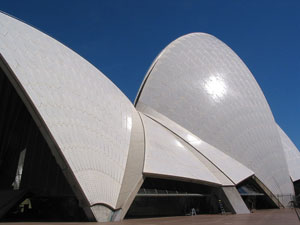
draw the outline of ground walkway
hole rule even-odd
[[[39,225],[41,224],[46,225],[95,225],[93,224],[106,225],[166,225],[300,225],[297,215],[294,209],[275,209],[271,210],[260,210],[250,214],[230,215],[202,215],[196,216],[174,217],[160,218],[138,219],[125,220],[121,222],[107,223],[48,223],[8,223],[11,225],[30,225],[28,224]]]

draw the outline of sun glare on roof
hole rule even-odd
[[[175,140],[177,146],[183,149],[185,149],[181,142],[180,142],[177,140]]]
[[[187,134],[187,138],[186,136],[188,142],[191,144],[198,145],[202,143],[202,141],[198,138],[190,134]]]
[[[224,97],[224,96],[226,93],[226,85],[224,81],[221,77],[217,76],[211,76],[206,80],[205,85],[205,89],[210,96],[215,100],[219,100]]]
[[[127,118],[127,129],[130,130],[132,129],[132,119],[129,115]]]

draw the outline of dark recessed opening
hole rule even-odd
[[[178,216],[190,215],[194,213],[199,214],[214,214],[221,213],[220,204],[220,188],[199,184],[187,182],[155,178],[146,178],[131,206],[125,218],[136,218],[155,217]]]
[[[297,207],[300,207],[300,180],[296,181],[292,184],[294,184],[295,196],[295,200]]]
[[[51,152],[46,142],[27,109],[3,71],[4,70],[0,70],[0,175],[1,179],[0,186],[0,215],[1,221],[87,221],[85,215],[67,181]]]
[[[255,181],[253,178],[248,178],[237,186],[237,188],[240,194],[243,199],[249,210],[256,209],[265,209],[278,208],[277,206],[264,191]]]

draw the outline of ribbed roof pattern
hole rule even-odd
[[[286,194],[293,193],[293,187],[289,179],[288,170],[281,142],[274,119],[267,102],[257,82],[247,67],[237,55],[225,44],[213,36],[202,33],[193,33],[179,38],[167,46],[158,56],[148,71],[136,100],[136,107],[141,103],[152,108],[177,123],[203,140],[240,162],[253,171],[258,178],[275,194]]]

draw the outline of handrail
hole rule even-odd
[[[300,209],[298,208],[299,206],[296,201],[291,201],[293,206],[294,206],[294,209],[299,221],[300,221],[300,212],[299,211]]]

